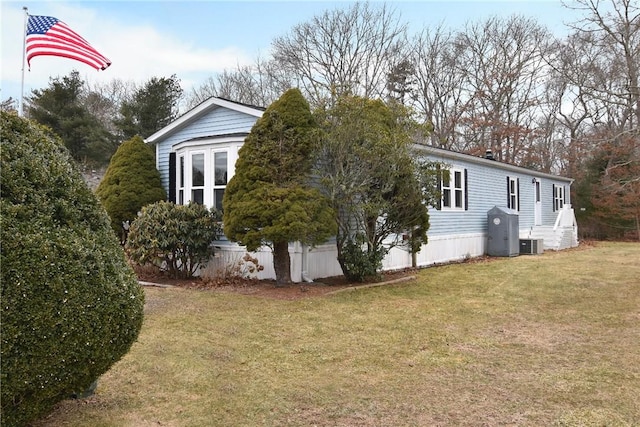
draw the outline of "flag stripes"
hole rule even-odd
[[[28,19],[26,39],[26,56],[28,65],[30,66],[30,60],[34,57],[43,55],[63,57],[79,61],[84,63],[98,70],[103,70],[111,65],[111,61],[96,50],[83,38],[64,23],[56,18],[47,16],[30,15]]]

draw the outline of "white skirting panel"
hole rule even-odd
[[[301,282],[305,280],[342,275],[342,271],[337,260],[337,253],[335,244],[322,245],[312,248],[305,247],[299,243],[289,244],[289,249],[291,265],[291,277],[294,282]],[[215,246],[215,255],[199,274],[209,276],[219,276],[231,271],[239,265],[241,270],[247,264],[241,260],[247,253],[246,248],[231,242],[222,242]],[[275,272],[273,266],[273,257],[271,249],[266,246],[257,251],[248,254],[257,259],[263,270],[250,276],[263,280],[275,279]]]
[[[435,264],[457,261],[484,255],[486,250],[486,235],[482,233],[429,237],[429,241],[416,256],[417,267],[423,267]],[[335,244],[328,244],[310,248],[297,243],[288,245],[291,258],[291,277],[294,282],[302,282],[306,280],[342,275],[341,269],[337,260],[337,253]],[[245,248],[230,242],[225,242],[216,247],[216,255],[203,270],[200,274],[212,276],[231,269],[235,266],[243,264],[242,259],[247,253]],[[383,261],[383,270],[387,271],[407,268],[411,267],[411,255],[407,250],[396,247],[389,252]],[[258,251],[249,254],[257,259],[263,270],[253,276],[259,279],[275,279],[271,249],[265,247]]]
[[[215,255],[209,261],[206,266],[201,269],[200,276],[217,277],[225,277],[231,275],[237,275],[250,277],[260,279],[275,279],[275,272],[273,268],[273,258],[270,248],[264,247],[255,252],[248,253],[245,247],[229,242],[223,242],[219,245],[215,244]],[[258,265],[262,266],[262,271],[251,273],[246,269],[256,264],[245,262],[243,259],[247,254],[258,260]]]
[[[486,252],[487,236],[483,233],[475,233],[471,234],[452,235],[442,236],[429,236],[428,242],[417,255],[417,265],[420,267],[436,264],[463,260],[484,255]]]

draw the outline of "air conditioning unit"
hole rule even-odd
[[[520,254],[543,254],[544,243],[543,239],[519,239],[520,249]]]

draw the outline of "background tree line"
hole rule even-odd
[[[398,102],[412,110],[414,118],[429,130],[413,136],[421,143],[478,155],[491,148],[497,160],[575,178],[572,198],[583,237],[619,237],[635,231],[640,238],[640,8],[634,0],[577,0],[566,5],[579,11],[581,18],[567,27],[567,36],[559,37],[531,18],[515,16],[468,22],[463,28],[451,29],[443,26],[412,32],[391,4],[358,3],[325,12],[299,24],[272,41],[270,56],[256,59],[255,63],[212,76],[200,85],[183,94],[177,76],[154,78],[141,85],[114,79],[111,83],[91,86],[81,81],[76,73],[52,80],[49,88],[32,92],[27,111],[29,116],[58,130],[76,158],[106,162],[120,142],[137,134],[147,137],[179,115],[213,95],[257,106],[269,106],[289,88],[298,87],[314,111],[332,108],[344,95]],[[9,108],[12,104],[6,100],[1,108]]]

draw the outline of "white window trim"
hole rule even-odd
[[[207,187],[209,171],[208,165],[209,161],[207,153],[205,150],[189,150],[186,152],[187,158],[186,174],[185,178],[186,182],[185,184],[186,188],[185,197],[185,204],[187,204],[193,200],[192,195],[194,190],[203,190],[203,204],[208,206],[210,205],[207,201]],[[204,178],[202,186],[193,186],[193,164],[192,160],[195,155],[203,155]]]
[[[185,152],[177,156],[176,167],[176,180],[178,181],[176,184],[176,192],[175,199],[177,202],[177,204],[185,204],[185,194],[186,172],[186,157]]]
[[[441,211],[465,211],[465,190],[464,169],[458,168],[452,168],[448,170],[449,172],[449,186],[445,186],[444,178],[441,181]],[[446,189],[450,190],[450,201],[452,206],[446,206],[444,194]],[[455,174],[460,172],[460,187],[455,187]],[[460,194],[461,206],[455,206],[456,197],[455,196],[458,191]]]
[[[232,166],[230,163],[231,154],[231,150],[228,146],[223,148],[217,148],[211,149],[211,162],[212,168],[211,191],[210,189],[211,197],[211,206],[215,207],[215,190],[225,190],[228,185],[229,181],[231,177]],[[216,184],[215,179],[215,159],[218,153],[226,153],[226,174],[227,172],[226,182],[224,185],[220,184]]]
[[[508,196],[509,200],[509,207],[516,211],[520,211],[519,199],[519,183],[517,177],[509,177],[509,192]]]
[[[192,191],[195,189],[203,189],[203,204],[209,208],[214,207],[215,197],[213,192],[217,189],[225,189],[235,172],[235,163],[238,157],[238,151],[241,145],[234,141],[233,143],[220,146],[212,145],[205,146],[201,145],[196,146],[185,144],[181,144],[177,146],[176,155],[176,193],[176,201],[179,201],[180,191],[183,191],[183,204],[188,204],[192,199]],[[215,153],[220,153],[223,152],[227,154],[227,185],[215,185]],[[193,187],[192,183],[192,157],[197,154],[204,154],[204,186]],[[180,188],[180,158],[184,158],[184,186]]]
[[[564,186],[560,185],[556,185],[555,187],[554,202],[553,200],[554,206],[556,211],[562,210],[565,203],[565,201]]]

